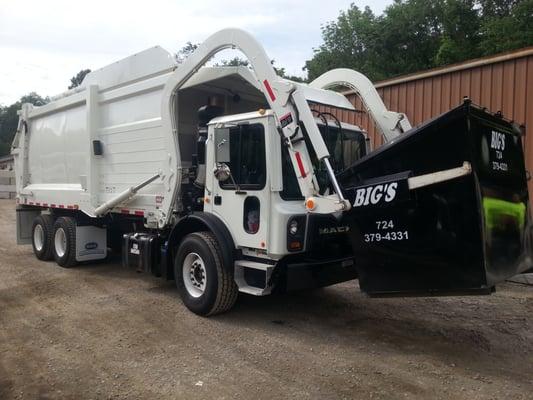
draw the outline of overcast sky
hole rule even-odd
[[[9,105],[32,90],[44,96],[57,94],[67,89],[71,77],[84,68],[96,69],[152,46],[159,45],[174,53],[188,41],[195,43],[200,42],[215,31],[227,27],[238,27],[249,31],[257,37],[277,66],[284,67],[289,74],[303,75],[302,68],[306,60],[312,57],[312,49],[321,43],[321,24],[335,20],[340,10],[347,9],[352,2],[361,7],[368,5],[379,15],[392,0],[332,0],[316,2],[305,0],[276,0],[264,1],[242,0],[202,0],[190,1],[166,0],[136,1],[92,0],[84,2],[61,0],[0,0],[0,104]]]

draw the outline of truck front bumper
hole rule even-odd
[[[336,259],[323,260],[303,259],[299,260],[295,259],[289,259],[283,262],[281,278],[282,283],[278,286],[288,292],[298,290],[323,287],[355,279],[357,278],[357,271],[355,267],[355,262],[353,257],[345,257]]]

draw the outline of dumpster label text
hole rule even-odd
[[[505,134],[497,131],[491,130],[491,149],[495,150],[496,161],[491,161],[492,169],[496,171],[504,171],[504,172],[508,171],[508,167],[507,163],[503,160],[504,158],[503,153],[505,149]]]
[[[370,242],[393,241],[401,241],[409,239],[409,234],[407,230],[405,231],[395,231],[387,232],[383,233],[379,232],[364,234],[364,238],[365,242]]]
[[[409,200],[410,196],[408,182],[408,178],[412,172],[406,171],[401,173],[384,176],[370,180],[354,187],[349,188],[345,191],[347,199],[352,203],[354,209],[358,208],[360,209],[368,207],[382,207],[395,204],[401,201]]]
[[[497,150],[503,151],[505,148],[505,135],[502,133],[493,130],[492,132],[491,143],[491,148]]]
[[[353,205],[354,207],[358,207],[370,205],[376,205],[381,202],[389,203],[395,199],[397,192],[398,182],[391,182],[386,184],[379,184],[374,186],[370,186],[362,188],[356,189],[355,198]]]
[[[375,226],[375,231],[371,232],[364,232],[364,242],[370,242],[401,241],[409,239],[409,231],[403,228],[401,223],[399,227],[392,219],[374,220]]]

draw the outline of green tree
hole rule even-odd
[[[474,0],[448,0],[443,8],[441,17],[443,34],[440,40],[440,44],[435,57],[435,65],[443,65],[456,62],[475,57],[480,55],[479,45],[480,41],[480,14]]]
[[[499,17],[504,17],[510,15],[514,7],[523,1],[521,0],[479,0],[476,2],[482,11],[483,16],[490,18]]]
[[[26,95],[22,96],[18,102],[14,104],[16,104],[21,103],[19,104],[29,103],[35,106],[41,106],[46,104],[50,102],[50,98],[48,96],[44,97],[41,96],[35,92],[31,92]]]
[[[483,14],[481,28],[481,39],[480,47],[482,55],[487,55],[533,45],[533,0],[524,0],[520,1],[483,1],[486,8],[483,8]]]
[[[272,58],[271,63],[277,75],[283,78],[285,78],[295,82],[305,82],[305,79],[301,77],[293,75],[287,74],[285,68],[283,67],[276,67],[275,64],[275,60],[273,59]]]
[[[76,75],[71,78],[71,85],[68,86],[68,89],[72,89],[79,86],[82,82],[86,75],[92,71],[89,69],[84,69],[79,71]]]
[[[306,62],[304,69],[308,71],[309,79],[313,79],[329,69],[343,67],[355,69],[363,73],[373,80],[379,80],[494,53],[514,49],[533,44],[533,0],[394,0],[394,3],[387,7],[382,15],[375,16],[368,7],[362,10],[352,4],[348,10],[340,12],[338,18],[322,27],[323,44],[316,49],[312,58]]]
[[[236,56],[234,58],[227,60],[221,60],[221,62],[214,65],[216,66],[243,66],[251,68],[249,61]],[[298,82],[303,82],[303,78],[296,76],[288,75],[284,67],[276,67],[274,58],[273,60],[272,58],[271,63],[277,75],[284,78]]]
[[[377,32],[379,36],[376,46],[379,53],[378,79],[383,79],[395,75],[414,72],[432,67],[434,63],[434,59],[440,46],[443,32],[442,17],[444,0],[412,0],[404,2],[398,0],[385,10],[384,15],[379,19]]]
[[[176,62],[181,65],[187,58],[190,54],[191,54],[198,48],[199,44],[194,44],[190,42],[187,42],[186,45],[181,48],[175,55]]]
[[[378,67],[379,59],[378,41],[379,35],[379,20],[367,6],[362,12],[357,6],[352,4],[348,10],[341,11],[337,21],[325,24],[321,29],[324,43],[319,48],[315,49],[313,58],[307,62],[304,68],[307,72],[310,81],[331,68],[344,67],[356,69],[370,76],[375,79],[379,79],[381,74]]]
[[[222,66],[226,67],[237,66],[242,66],[249,67],[249,61],[236,56],[228,60],[224,59],[219,62],[214,64],[216,66]]]

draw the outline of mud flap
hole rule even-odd
[[[344,215],[344,223],[350,226],[350,239],[354,253],[362,291],[374,296],[393,295],[466,294],[490,293],[496,283],[531,268],[531,226],[526,175],[520,130],[509,122],[466,103],[409,132],[365,157],[339,175],[338,179],[354,208]],[[462,165],[471,166],[470,171],[446,175],[446,171],[458,171]],[[445,180],[436,183],[430,178],[444,171]],[[425,174],[429,179],[416,180]]]
[[[32,229],[35,218],[41,214],[41,210],[31,207],[27,207],[20,205],[16,207],[16,229],[17,245],[26,245],[32,243]]]

